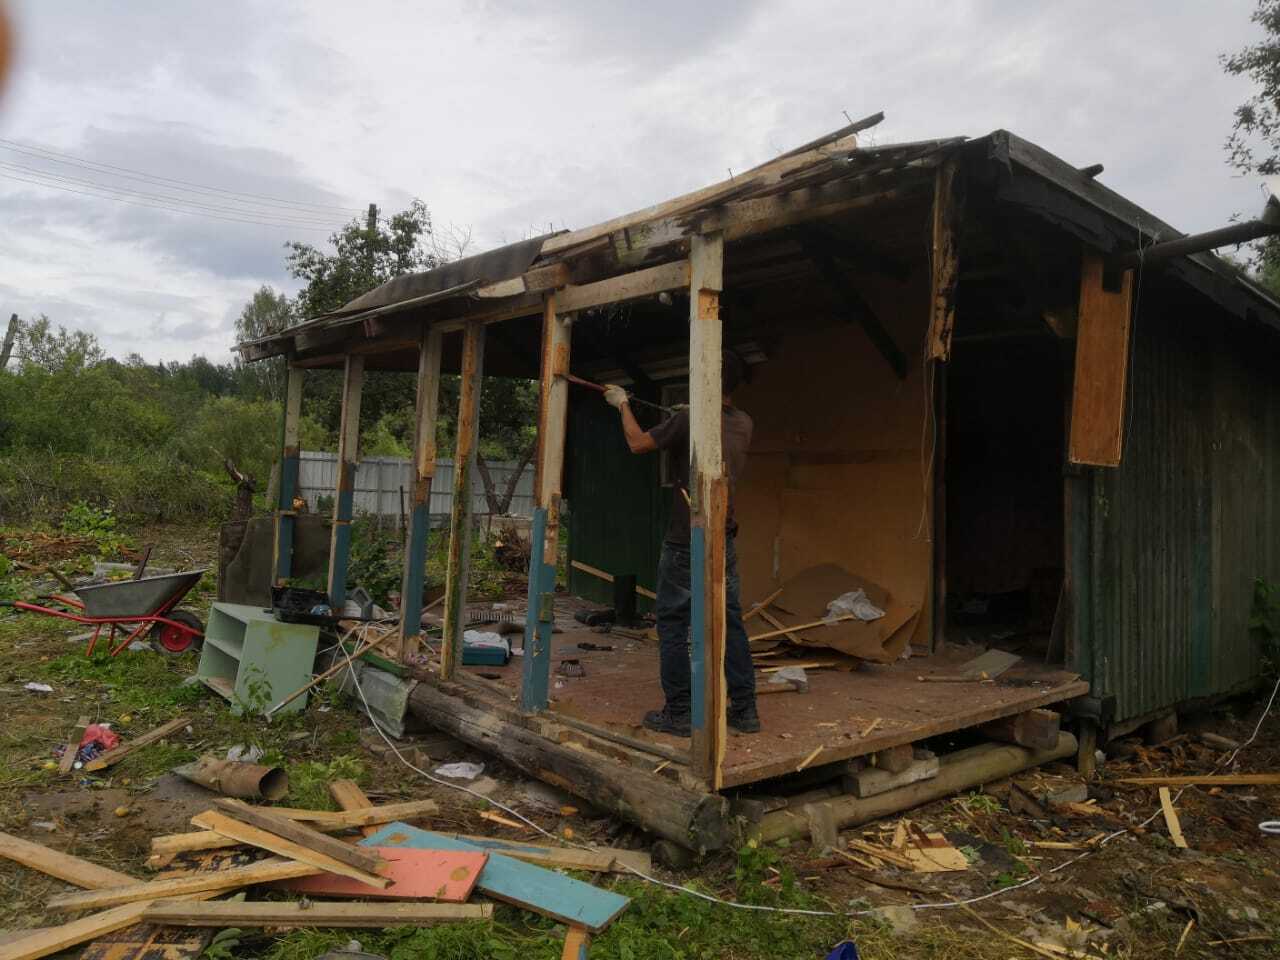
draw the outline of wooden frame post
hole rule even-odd
[[[415,410],[414,453],[414,471],[407,528],[403,577],[401,590],[400,659],[404,660],[416,651],[420,635],[426,558],[430,523],[430,496],[436,461],[436,437],[443,337],[441,331],[428,327],[423,333],[420,345]]]
[[[553,607],[558,550],[560,503],[568,404],[568,383],[563,376],[569,373],[572,317],[557,314],[555,292],[544,295],[539,418],[535,472],[535,502],[529,572],[529,596],[524,645],[521,704],[525,711],[539,711],[547,708],[554,615]]]
[[[722,331],[719,304],[723,283],[723,233],[716,232],[691,239],[689,380],[692,634],[691,648],[692,766],[713,791],[719,789],[726,738],[727,693],[724,672],[726,632],[726,524],[728,489],[724,471],[721,428],[723,399],[721,372]]]
[[[483,322],[472,320],[464,327],[461,366],[461,380],[454,465],[454,475],[446,585],[444,625],[441,652],[441,676],[446,679],[452,676],[462,660],[462,640],[469,575],[472,528],[472,500],[471,479],[476,453],[479,422],[479,402],[482,385],[485,330]]]
[[[327,589],[331,606],[340,614],[346,598],[346,584],[350,547],[355,477],[358,459],[360,409],[364,374],[364,356],[348,354],[345,359],[337,460],[337,478],[335,488]]]
[[[286,391],[282,418],[281,451],[279,466],[278,491],[275,515],[273,553],[273,583],[283,585],[292,575],[292,559],[296,510],[292,504],[297,493],[300,463],[299,430],[304,370],[290,366],[287,371]]]

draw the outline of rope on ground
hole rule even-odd
[[[527,825],[541,835],[564,845],[591,852],[599,852],[592,845],[572,841],[548,831],[515,809],[465,786],[438,777],[419,768],[403,756],[397,747],[373,718],[373,712],[363,692],[350,652],[343,646],[341,650],[346,658],[352,682],[376,731],[402,764],[431,782],[460,791],[494,806]],[[855,918],[879,915],[879,908],[850,911],[830,911],[748,904],[731,901],[652,876],[624,862],[622,867],[629,873],[650,884],[721,906],[740,910],[805,916]],[[1040,874],[1015,884],[963,900],[950,900],[904,905],[915,911],[967,908],[973,905],[1040,883],[1044,877],[1056,874],[1094,855],[1107,844],[1130,833],[1132,828],[1125,828],[1107,835],[1090,849]],[[1280,692],[1279,678],[1250,737],[1212,768],[1216,771],[1234,761],[1238,754],[1255,741]],[[1136,826],[1143,829],[1162,814],[1158,805],[1151,816]],[[1173,799],[1175,803],[1190,785],[1179,790]]]

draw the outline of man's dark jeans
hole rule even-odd
[[[690,547],[684,543],[664,542],[659,565],[655,610],[660,647],[660,674],[668,710],[674,715],[688,715],[691,707],[690,631],[691,613],[691,576]],[[738,707],[754,703],[755,692],[754,670],[742,617],[734,538],[729,536],[726,547],[726,629],[725,674],[731,706]]]

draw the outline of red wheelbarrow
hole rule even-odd
[[[74,597],[57,594],[44,598],[50,605],[13,601],[2,604],[16,609],[57,617],[93,627],[93,634],[86,653],[92,655],[103,627],[109,627],[109,654],[113,657],[148,630],[153,647],[165,653],[181,653],[203,641],[204,625],[192,611],[174,609],[200,580],[206,569],[192,571],[77,587]],[[119,642],[115,642],[117,631],[126,634]]]

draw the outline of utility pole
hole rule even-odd
[[[374,276],[374,244],[377,233],[377,218],[378,210],[376,204],[371,203],[368,208],[366,235],[366,269],[371,282]]]
[[[0,371],[4,370],[11,355],[16,337],[19,322],[17,313],[13,313],[10,318],[5,336],[3,341],[3,345],[0,349]]]

